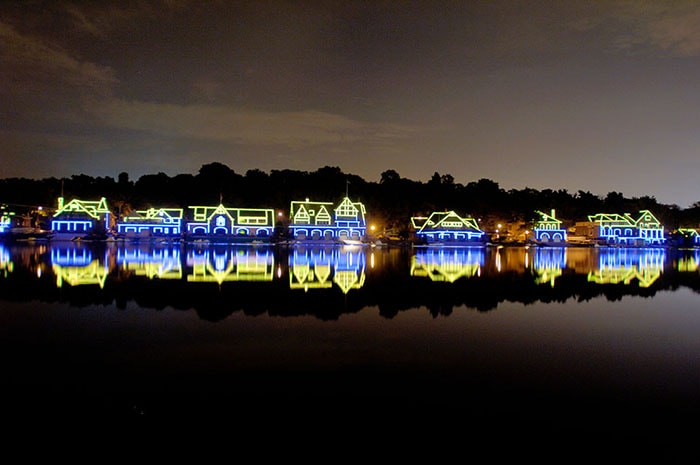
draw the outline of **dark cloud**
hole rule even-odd
[[[591,1],[577,2],[271,1],[120,1],[92,2],[56,0],[0,3],[1,142],[4,150],[0,176],[64,176],[79,172],[100,175],[196,172],[200,165],[218,160],[241,172],[250,169],[314,169],[329,164],[374,180],[386,169],[397,169],[403,177],[427,180],[435,171],[452,174],[459,183],[488,177],[506,188],[548,188],[656,196],[662,202],[686,205],[698,200],[700,194],[682,186],[693,185],[700,162],[694,151],[700,141],[697,115],[700,75],[694,58],[700,50],[700,3],[688,1]]]

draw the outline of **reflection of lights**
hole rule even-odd
[[[567,249],[564,247],[547,247],[543,248],[539,247],[534,250],[533,268],[536,275],[535,280],[537,284],[549,283],[553,288],[555,283],[555,279],[561,276],[566,265],[567,257]]]
[[[290,276],[290,288],[307,290],[312,289],[332,288],[333,283],[339,286],[343,293],[347,293],[351,289],[355,289],[363,286],[365,278],[365,253],[363,248],[331,247],[324,247],[307,249],[303,247],[295,247],[289,258]]]
[[[161,246],[143,246],[127,244],[117,249],[117,254],[116,261],[125,270],[133,273],[139,276],[145,276],[151,279],[155,278],[164,279],[178,279],[182,277],[182,265],[180,255],[180,248],[176,245],[168,244]]]
[[[216,282],[220,284],[225,281],[271,281],[274,275],[274,254],[266,248],[234,247],[220,247],[188,250],[186,261],[191,270],[187,277],[189,282]]]
[[[219,253],[216,251],[214,251],[211,253],[213,257],[212,262],[216,271],[219,272],[226,269],[229,262],[228,254],[224,253]]]
[[[52,264],[64,266],[85,266],[92,262],[92,252],[90,249],[79,247],[68,247],[64,248],[60,247],[51,247],[51,260]]]
[[[639,287],[649,287],[661,274],[665,261],[665,249],[640,248],[601,248],[599,254],[599,269],[589,273],[587,280],[601,284],[630,284],[632,280],[637,279]]]
[[[447,248],[437,247],[438,248],[430,247],[426,248],[416,249],[415,255],[412,258],[410,276],[427,277],[434,281],[441,281],[454,282],[462,277],[467,278],[480,275],[480,271],[484,261],[484,249],[481,247],[451,247]]]
[[[694,272],[699,270],[700,258],[700,249],[695,249],[693,256],[683,256],[679,258],[677,266],[679,272]]]
[[[370,266],[373,270],[375,266],[375,256],[373,251],[370,256]]]
[[[52,265],[57,281],[57,287],[62,287],[64,282],[72,286],[96,284],[103,288],[109,271],[108,261],[106,253],[104,257],[93,258],[92,250],[79,244],[72,244],[65,246],[55,246],[51,248],[51,259]]]
[[[7,276],[8,273],[12,272],[13,268],[13,263],[10,258],[10,252],[6,249],[4,245],[0,244],[0,271],[2,271],[4,276]]]

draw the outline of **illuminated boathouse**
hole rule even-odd
[[[416,237],[416,242],[431,245],[450,243],[457,244],[483,244],[485,236],[484,231],[480,229],[476,220],[471,217],[462,217],[453,211],[445,212],[433,212],[429,217],[411,217],[411,226]]]
[[[540,219],[535,224],[533,230],[535,242],[540,243],[565,243],[567,240],[567,231],[562,225],[562,221],[556,218],[555,211],[553,208],[549,214],[539,211],[536,212],[540,215]]]
[[[51,229],[54,233],[53,239],[67,239],[71,240],[83,238],[89,236],[103,237],[110,228],[111,214],[105,197],[94,201],[89,201],[73,199],[66,204],[63,197],[59,197],[57,209],[53,216],[51,223]]]
[[[588,216],[589,221],[594,227],[594,235],[598,243],[606,245],[641,246],[654,245],[660,245],[665,243],[664,227],[654,215],[648,210],[641,210],[636,218],[629,214],[603,213]]]
[[[186,227],[186,237],[193,239],[238,240],[256,240],[269,241],[273,235],[275,227],[275,217],[273,209],[259,208],[230,208],[220,204],[216,206],[190,206],[191,216]]]
[[[117,225],[117,232],[119,236],[127,238],[158,238],[156,237],[169,238],[180,237],[182,233],[183,209],[177,208],[150,208],[146,210],[137,210],[134,215],[127,216],[120,219]]]
[[[360,202],[353,202],[346,196],[336,206],[333,202],[317,201],[292,201],[290,208],[290,223],[289,227],[291,235],[296,241],[323,241],[342,242],[347,240],[362,241],[366,235],[366,210],[364,204]]]

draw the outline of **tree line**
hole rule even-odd
[[[219,161],[202,165],[197,174],[180,174],[172,176],[162,173],[144,175],[133,182],[125,171],[116,177],[92,177],[84,174],[74,175],[69,178],[47,178],[43,179],[9,178],[0,180],[0,203],[20,211],[43,206],[49,213],[57,206],[57,198],[91,200],[105,197],[115,216],[119,217],[152,207],[182,208],[186,211],[189,206],[222,204],[232,207],[269,208],[286,212],[292,200],[337,201],[348,195],[354,202],[362,202],[367,210],[368,220],[398,234],[407,232],[411,216],[425,216],[434,211],[454,211],[459,215],[477,217],[485,228],[493,228],[496,223],[528,224],[539,219],[538,211],[549,212],[554,208],[557,217],[570,227],[577,221],[586,221],[589,214],[604,213],[630,213],[634,216],[641,210],[650,210],[669,231],[682,227],[697,228],[700,224],[700,200],[685,210],[678,206],[661,204],[649,196],[627,198],[621,193],[613,191],[601,196],[582,190],[572,193],[564,189],[503,189],[493,180],[481,179],[463,184],[456,182],[452,175],[435,172],[427,183],[404,178],[395,170],[383,171],[378,182],[368,181],[354,174],[345,173],[338,167],[326,166],[311,172],[285,169],[266,172],[255,168],[242,175]]]

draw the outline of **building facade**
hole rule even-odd
[[[290,208],[290,223],[289,227],[291,235],[295,240],[316,240],[339,241],[349,240],[362,241],[366,235],[366,210],[364,204],[352,201],[346,196],[336,205],[330,202],[304,200],[306,201],[292,201]]]
[[[665,238],[664,227],[652,213],[648,210],[641,210],[637,218],[632,217],[629,213],[622,214],[610,213],[601,213],[594,215],[588,215],[589,221],[595,228],[595,237],[599,243],[611,245],[641,246],[646,245],[657,245],[664,244],[666,240]]]
[[[177,208],[150,208],[146,210],[138,210],[135,215],[126,216],[118,221],[117,228],[117,233],[121,236],[127,238],[152,237],[179,237],[182,233],[183,209]]]
[[[186,233],[190,237],[198,238],[229,239],[269,240],[273,235],[275,227],[275,217],[273,209],[257,208],[229,208],[220,203],[218,206],[190,206],[191,215],[187,225]]]
[[[461,217],[453,211],[445,212],[434,212],[427,217],[411,217],[411,226],[418,242],[424,242],[428,244],[432,244],[448,242],[453,243],[482,243],[485,237],[484,231],[480,229],[476,220],[470,217]]]
[[[105,235],[110,228],[111,214],[105,197],[94,201],[88,201],[77,199],[73,199],[66,204],[63,197],[59,197],[57,209],[51,221],[51,229],[54,234],[53,239],[76,239],[92,235],[99,236]]]
[[[549,214],[539,211],[536,212],[540,215],[540,219],[535,224],[533,230],[534,237],[536,242],[547,243],[565,243],[567,240],[567,231],[562,225],[562,221],[557,219],[555,214],[555,210],[553,208]]]

